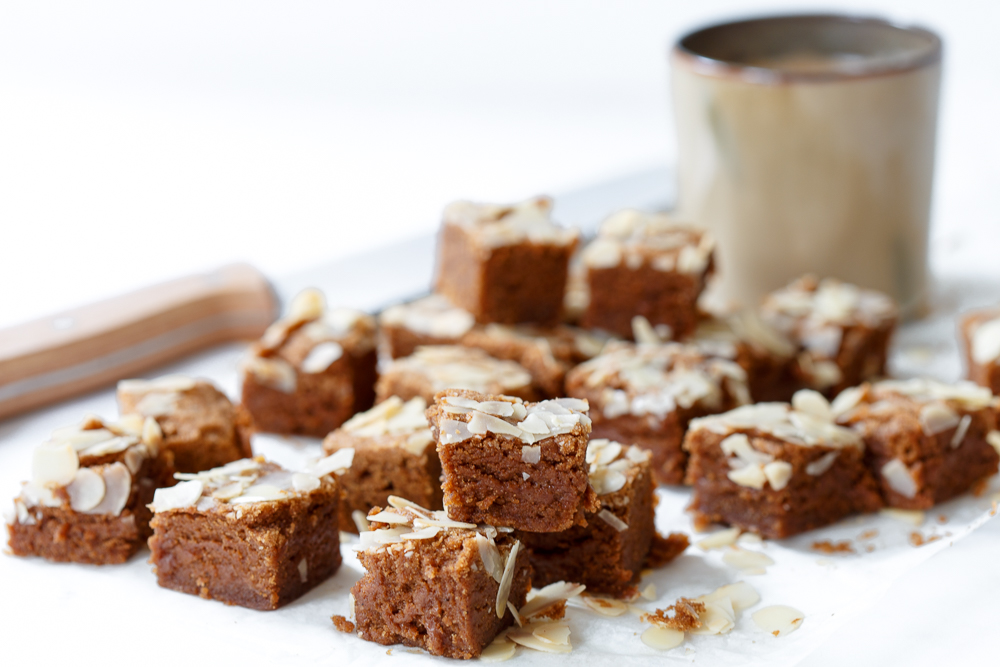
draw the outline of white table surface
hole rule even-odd
[[[0,4],[0,326],[227,261],[248,260],[279,277],[433,229],[442,204],[456,197],[503,199],[560,191],[669,163],[674,152],[667,91],[666,44],[683,30],[720,17],[801,8],[829,8],[816,2],[643,2],[592,4],[520,1],[494,5],[459,2],[299,4],[177,2],[157,8],[116,2]],[[940,311],[999,300],[1000,174],[1000,64],[996,56],[997,2],[842,2],[837,7],[924,23],[938,29],[947,41],[934,212],[932,264],[940,279],[934,299]],[[994,520],[901,577],[881,598],[831,636],[803,665],[995,663],[999,528]],[[73,615],[46,609],[46,567],[30,567],[40,604],[0,607],[3,664],[39,663],[104,652],[94,639],[137,610],[111,570],[100,570],[109,594],[86,602],[88,620],[72,631]],[[85,408],[113,415],[110,393],[101,393],[0,424],[0,499],[27,473],[27,446],[56,425],[74,422]],[[181,649],[144,656],[143,662],[162,664],[198,654],[198,641],[177,636]],[[935,371],[946,377],[958,374],[953,348]],[[54,638],[45,618],[58,618],[69,634]],[[233,650],[252,665],[252,650]],[[219,377],[232,390],[233,376]]]

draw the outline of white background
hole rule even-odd
[[[162,279],[245,259],[273,275],[287,274],[396,239],[432,230],[443,203],[457,197],[505,199],[570,188],[673,161],[674,146],[667,89],[666,48],[680,32],[717,18],[800,8],[830,8],[816,3],[750,3],[705,0],[661,2],[211,2],[3,2],[0,6],[0,326]],[[983,281],[1000,281],[996,250],[1000,245],[1000,58],[997,47],[1000,2],[842,2],[836,7],[927,24],[945,37],[946,55],[934,212],[935,266],[959,267]],[[976,569],[1000,552],[1000,530],[991,524],[902,578],[881,603],[836,634],[808,664],[934,664],[996,661],[998,567]],[[19,628],[7,615],[7,632]]]

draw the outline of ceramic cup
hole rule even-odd
[[[719,277],[716,296],[752,306],[766,293],[805,273],[837,278],[888,293],[899,302],[904,315],[917,316],[925,305],[927,285],[927,245],[941,61],[941,39],[927,30],[896,25],[883,20],[833,15],[805,15],[754,19],[712,26],[685,35],[672,50],[672,89],[678,137],[678,216],[713,230],[718,242]]]

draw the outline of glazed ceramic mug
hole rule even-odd
[[[883,20],[832,15],[807,15],[755,19],[712,26],[685,35],[672,50],[672,89],[678,137],[678,216],[709,228],[717,238],[720,269],[716,296],[748,305],[756,304],[762,295],[805,273],[836,278],[883,291],[897,299],[905,315],[918,315],[925,304],[927,285],[927,245],[941,61],[941,40],[928,30],[899,26]]]

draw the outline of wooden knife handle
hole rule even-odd
[[[233,264],[208,273],[186,277],[12,327],[0,329],[0,419],[80,393],[111,384],[202,349],[233,340],[258,338],[278,314],[278,302],[265,277],[250,265]]]

